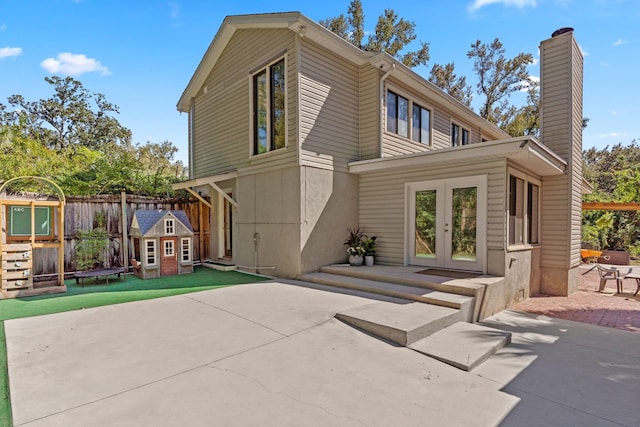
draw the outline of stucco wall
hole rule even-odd
[[[302,167],[300,171],[301,186],[301,208],[300,243],[301,273],[317,270],[320,266],[336,263],[346,262],[346,248],[343,243],[347,236],[347,228],[358,227],[358,179],[355,175],[310,167]]]

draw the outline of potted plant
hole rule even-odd
[[[376,242],[377,236],[373,236],[364,239],[362,243],[364,250],[364,262],[366,266],[372,266],[374,263],[374,258],[376,251]]]
[[[358,228],[354,229],[348,229],[348,237],[344,243],[347,247],[347,253],[349,257],[349,264],[353,266],[359,266],[363,264],[364,258],[363,258],[365,251],[363,245],[363,241],[368,237]]]

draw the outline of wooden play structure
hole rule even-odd
[[[30,296],[51,293],[66,292],[64,281],[64,212],[65,196],[60,187],[54,182],[46,178],[31,176],[23,176],[7,180],[0,187],[0,204],[1,246],[0,259],[2,266],[0,273],[1,286],[0,291],[0,299]],[[31,200],[6,198],[5,191],[12,183],[25,180],[40,183],[52,189],[57,200]],[[49,249],[57,251],[57,272],[53,281],[43,282],[34,287],[33,272],[34,252]]]

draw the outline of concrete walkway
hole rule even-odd
[[[11,396],[15,426],[149,426],[272,425],[321,426],[385,425],[420,426],[565,425],[638,426],[640,418],[640,335],[508,311],[487,320],[487,325],[513,332],[513,343],[471,372],[462,371],[410,350],[375,339],[332,318],[337,311],[372,303],[371,299],[276,282],[264,282],[153,300],[130,303],[5,322]]]

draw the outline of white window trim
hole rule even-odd
[[[158,257],[156,240],[154,239],[145,239],[143,240],[144,244],[144,255],[145,265],[150,266],[157,266],[158,262]],[[149,257],[149,250],[150,246],[147,244],[149,243],[153,244],[151,245],[153,253],[153,257],[154,261],[153,263],[148,263]]]
[[[192,255],[191,247],[191,243],[192,239],[188,237],[184,237],[180,239],[180,253],[181,263],[185,264],[186,263],[191,263]],[[184,245],[185,241],[187,244],[187,253],[188,257],[185,261],[184,256]]]
[[[384,120],[385,122],[383,128],[385,134],[419,146],[432,147],[433,135],[434,111],[436,110],[428,103],[423,101],[417,97],[408,95],[406,92],[398,89],[392,85],[388,85],[385,87],[384,98]],[[406,137],[394,132],[388,131],[387,122],[388,117],[387,110],[387,99],[389,91],[408,100],[408,118],[407,122],[408,130],[408,134]],[[427,142],[413,140],[412,136],[413,128],[412,124],[413,118],[413,105],[415,104],[419,106],[419,107],[428,111],[430,115],[429,132],[429,141]]]
[[[289,106],[288,97],[289,76],[288,71],[288,55],[285,53],[277,55],[274,59],[269,60],[259,67],[250,72],[249,77],[249,123],[250,123],[249,130],[250,135],[249,140],[249,158],[261,158],[266,156],[273,155],[273,153],[280,152],[289,148],[289,138],[288,125],[289,117],[288,104]],[[255,140],[254,123],[255,118],[253,113],[255,108],[254,101],[254,76],[261,72],[272,65],[280,61],[280,60],[284,60],[285,76],[285,85],[284,89],[285,93],[285,104],[284,108],[285,112],[285,146],[279,149],[268,150],[264,153],[254,153]],[[270,118],[270,109],[266,115]],[[269,145],[272,143],[269,139]]]
[[[166,257],[171,257],[175,256],[175,247],[174,240],[170,239],[168,240],[164,240],[163,251],[163,256]],[[170,251],[167,250],[170,249]]]
[[[506,211],[507,215],[506,230],[506,244],[508,251],[516,251],[528,249],[540,246],[540,237],[541,229],[540,225],[541,211],[542,189],[541,181],[538,179],[528,174],[516,169],[510,167],[507,169],[506,192],[507,196],[506,201]],[[524,181],[523,210],[524,214],[523,221],[523,243],[510,244],[509,239],[509,231],[510,201],[509,197],[510,185],[510,180],[511,176],[522,179]],[[538,228],[537,232],[538,236],[538,243],[525,243],[529,240],[527,224],[528,224],[528,219],[527,215],[528,211],[528,183],[535,184],[538,188],[538,207],[537,212],[538,224]]]

